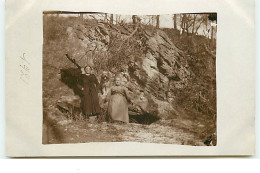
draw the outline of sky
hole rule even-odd
[[[173,28],[173,14],[168,14],[170,15],[160,15],[160,27],[163,28]],[[124,20],[126,22],[132,22],[132,16],[130,15],[114,15],[114,21],[115,21],[117,16],[120,16],[120,20]],[[206,32],[211,29],[210,24],[209,24],[207,29],[205,25],[201,25],[201,26],[198,31],[198,35],[204,35],[204,37]],[[102,19],[105,17],[101,15],[103,14],[83,14],[84,18],[91,18],[91,16],[95,16],[96,19]],[[149,18],[146,16],[139,16],[142,18],[142,22],[144,23],[148,23],[149,22]],[[66,17],[73,16],[79,16],[79,14],[60,14],[60,16]],[[179,24],[180,26],[180,20],[178,14],[177,16],[177,28],[180,30]],[[210,39],[210,33],[208,33]],[[108,15],[109,17],[109,14]]]
[[[173,15],[161,15],[160,18],[160,27],[167,28],[173,28]],[[120,15],[120,19],[127,20],[125,21],[130,22],[132,19],[133,18],[129,15]],[[68,17],[71,16],[78,16],[78,14],[61,14],[60,16]],[[149,21],[144,19],[142,21],[145,23]],[[99,18],[97,14],[96,16],[95,14],[93,15],[97,18]],[[84,14],[84,16],[90,15],[88,14]],[[115,21],[115,16],[114,19]],[[85,16],[84,18],[86,18]]]
[[[172,16],[174,15],[161,15],[160,18],[160,27],[169,28],[173,28],[173,23]],[[130,22],[132,19],[133,18],[129,15],[120,15],[120,19],[127,20],[125,21]],[[73,16],[78,16],[78,14],[61,14],[60,16],[66,17]],[[93,15],[97,18],[99,18],[97,14],[96,16],[95,14]],[[88,14],[84,14],[84,16],[90,15]],[[149,21],[147,20],[144,21],[145,23]]]

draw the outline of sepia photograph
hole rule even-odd
[[[42,97],[43,115],[42,144],[84,143],[97,142],[129,142],[169,144],[196,146],[217,146],[217,122],[216,67],[217,13],[189,13],[150,15],[127,15],[92,12],[44,11],[42,15],[43,19],[42,76]]]

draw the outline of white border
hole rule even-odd
[[[104,11],[125,14],[130,14],[134,8],[136,14],[156,14],[154,13],[166,14],[182,12],[188,12],[203,11],[218,12],[218,33],[217,68],[218,102],[218,147],[199,147],[151,144],[129,143],[110,143],[102,144],[98,143],[49,145],[42,146],[39,142],[41,138],[37,124],[39,123],[39,117],[31,116],[38,112],[39,101],[39,93],[38,88],[42,86],[33,82],[33,86],[27,95],[34,94],[38,96],[33,99],[38,106],[24,111],[28,117],[15,117],[15,111],[20,110],[25,107],[21,101],[15,110],[9,108],[14,106],[11,100],[11,96],[15,96],[11,87],[7,87],[8,119],[7,129],[8,136],[7,140],[8,146],[7,155],[12,156],[81,156],[110,155],[114,156],[123,155],[131,155],[135,156],[140,155],[249,155],[253,153],[251,140],[252,128],[250,126],[253,110],[252,106],[254,94],[251,92],[254,87],[252,79],[254,67],[252,65],[253,59],[246,60],[240,55],[246,55],[243,50],[237,49],[239,53],[229,52],[223,52],[227,46],[234,50],[231,44],[237,44],[236,40],[227,39],[231,35],[225,35],[226,33],[238,32],[239,39],[243,40],[242,45],[247,38],[251,41],[251,34],[245,34],[244,30],[250,31],[254,25],[251,19],[252,15],[251,7],[246,5],[253,1],[215,1],[211,0],[205,1],[200,0],[194,1],[189,0],[183,1],[166,1],[162,3],[158,1],[138,1],[138,4],[131,1],[113,1],[114,3],[99,0],[94,3],[90,1],[74,1],[66,4],[58,1],[52,1],[51,3],[35,1],[26,0],[17,1],[13,3],[9,0],[12,6],[8,6],[9,10],[6,17],[7,25],[6,24],[8,38],[6,43],[8,54],[7,61],[7,86],[13,86],[13,82],[9,79],[15,79],[15,67],[11,67],[17,64],[11,62],[25,49],[33,51],[29,56],[36,58],[32,60],[35,64],[39,64],[38,54],[40,50],[37,44],[40,39],[33,37],[35,30],[39,31],[41,23],[36,19],[41,15],[39,8],[45,10],[59,10],[92,11]],[[37,47],[36,51],[28,48],[29,43],[17,44],[15,50],[12,44],[19,40],[20,37],[25,38],[26,32],[22,32],[32,29],[25,26],[27,17],[34,25],[34,30],[30,33],[31,37],[29,37],[33,48]],[[235,23],[237,27],[230,32],[228,20],[232,21],[235,17],[239,18],[241,23]],[[245,45],[250,57],[251,57],[255,46],[249,46]],[[34,77],[41,79],[41,70],[39,74],[38,65],[36,67]],[[18,35],[14,38],[9,35],[16,32],[23,35]],[[220,59],[225,55],[225,63]],[[18,88],[23,87],[14,81]],[[228,93],[221,89],[229,88]],[[236,93],[240,93],[240,97],[236,98]],[[230,86],[237,86],[231,91]],[[18,126],[22,131],[15,130]],[[241,84],[241,74],[244,77]],[[22,7],[18,11],[15,7]],[[239,35],[241,30],[244,35]],[[26,135],[21,140],[21,135]],[[30,95],[28,102],[32,99]],[[229,67],[233,68],[229,72]],[[240,74],[238,70],[244,72]],[[236,125],[236,127],[232,126],[232,123]],[[29,128],[25,125],[30,124]]]

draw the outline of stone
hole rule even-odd
[[[145,42],[147,49],[146,53],[137,58],[133,53],[130,58],[128,64],[126,64],[129,72],[130,80],[127,85],[128,88],[133,98],[133,104],[129,105],[129,114],[136,116],[150,115],[151,116],[160,117],[164,114],[172,109],[171,105],[174,101],[174,90],[177,88],[182,88],[185,81],[187,81],[191,73],[187,61],[186,55],[174,45],[164,31],[160,30],[156,30],[152,32],[148,31],[146,32],[151,34],[146,35],[147,40]],[[100,23],[93,28],[89,27],[76,26],[76,29],[68,28],[67,31],[69,37],[76,37],[73,39],[80,41],[83,45],[75,50],[79,52],[82,50],[95,50],[97,52],[103,52],[108,50],[108,46],[112,38],[121,38],[123,42],[129,36],[118,32],[117,29],[103,23]],[[57,104],[73,114],[73,108],[79,108],[79,98],[75,99],[74,100],[72,95],[70,98],[61,98]],[[103,109],[107,109],[107,103],[104,102],[104,98],[101,98],[100,104]],[[76,55],[74,60],[83,64],[84,60],[78,58],[83,56]],[[111,70],[113,77],[116,73],[117,69]],[[129,31],[132,29],[130,26]]]
[[[76,95],[71,95],[73,96],[63,96],[58,100],[56,104],[57,106],[61,111],[69,114],[69,116],[74,117],[78,117],[81,111],[80,106],[81,101],[80,97]]]

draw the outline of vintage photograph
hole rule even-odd
[[[131,142],[188,145],[195,146],[217,146],[217,138],[216,57],[217,23],[217,13],[190,13],[159,15],[126,15],[90,12],[50,11],[43,11],[42,88],[43,118],[42,144],[82,143],[97,142]]]

